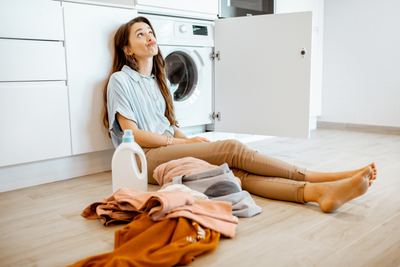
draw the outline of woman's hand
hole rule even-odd
[[[186,140],[186,144],[198,143],[209,142],[210,142],[209,140],[203,137],[196,136],[196,137],[191,138]]]

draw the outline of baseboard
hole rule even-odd
[[[400,135],[400,127],[378,126],[373,125],[355,124],[346,123],[328,122],[318,121],[317,124],[317,128],[322,129],[329,129],[347,131],[365,132],[372,133],[382,134],[395,135]]]
[[[116,151],[113,149],[103,151],[61,158],[22,164],[9,166],[0,168],[0,192],[4,192],[19,189],[52,182],[59,181],[82,176],[97,173],[111,170],[111,161],[114,151]]]

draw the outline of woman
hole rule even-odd
[[[324,212],[331,212],[336,210],[345,203],[365,193],[376,177],[376,169],[374,163],[358,170],[333,173],[324,173],[308,171],[279,160],[260,154],[237,141],[233,140],[212,142],[202,137],[187,138],[178,128],[175,118],[172,99],[165,75],[164,69],[165,63],[157,44],[157,40],[153,29],[149,21],[143,17],[138,17],[121,26],[115,36],[115,53],[111,77],[104,91],[104,101],[105,109],[103,120],[105,126],[109,131],[116,148],[121,142],[124,129],[131,129],[135,137],[135,141],[142,147],[146,155],[148,165],[149,183],[156,183],[152,176],[154,169],[159,165],[168,161],[189,156],[201,159],[215,165],[228,164],[235,175],[241,180],[243,189],[251,193],[270,198],[301,203],[310,202],[317,202]]]

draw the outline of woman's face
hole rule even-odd
[[[154,35],[152,30],[149,25],[143,22],[137,22],[131,26],[129,40],[129,44],[124,49],[126,54],[131,55],[133,54],[136,60],[141,59],[152,57],[158,54],[158,50],[157,41]]]

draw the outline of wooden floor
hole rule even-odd
[[[375,160],[378,171],[378,178],[370,189],[365,195],[346,204],[335,213],[323,214],[315,203],[299,204],[266,199],[254,196],[255,202],[263,208],[262,213],[252,218],[240,219],[235,239],[222,238],[216,250],[211,254],[198,258],[190,266],[375,266],[400,266],[400,136],[339,131],[319,129],[311,132],[311,139],[276,138],[250,143],[249,146],[263,153],[315,171],[336,171],[360,168]],[[106,172],[78,178],[13,191],[0,194],[1,211],[0,226],[0,266],[65,266],[92,255],[113,251],[114,231],[124,226],[108,227],[102,226],[99,221],[82,219],[79,214],[86,206],[112,194],[111,172]],[[151,186],[152,191],[158,190],[158,186]]]

